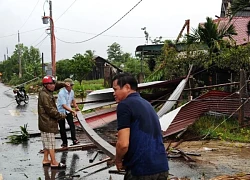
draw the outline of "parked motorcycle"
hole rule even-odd
[[[29,100],[29,96],[27,95],[25,90],[23,86],[19,86],[21,87],[15,87],[17,88],[13,90],[13,91],[15,95],[15,99],[18,105],[20,105],[22,101],[26,104],[28,104]]]

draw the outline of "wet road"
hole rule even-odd
[[[84,167],[90,165],[89,160],[91,156],[96,149],[85,151],[80,151],[56,152],[56,158],[67,164],[66,170],[52,170],[48,167],[42,167],[42,162],[43,154],[38,153],[42,149],[42,144],[39,137],[34,138],[30,138],[26,144],[14,145],[7,142],[7,136],[15,134],[20,130],[20,126],[24,126],[24,124],[28,124],[28,129],[29,133],[35,133],[39,132],[37,126],[37,99],[36,95],[29,95],[30,99],[29,104],[17,106],[14,100],[14,95],[11,88],[7,87],[0,83],[0,112],[1,116],[0,125],[0,174],[2,174],[5,180],[30,179],[35,180],[40,178],[48,180],[59,179],[85,179],[89,180],[100,179],[109,179],[118,180],[123,179],[123,175],[109,174],[108,170],[112,169],[115,170],[115,167],[108,168],[106,163],[90,168],[84,170],[80,170]],[[198,177],[199,175],[196,171],[189,168],[189,166],[179,162],[170,162],[171,174],[178,176]],[[80,138],[81,143],[85,143],[89,142],[83,132],[77,130],[77,138]],[[98,156],[95,160],[94,163],[106,158],[106,154],[98,154]],[[186,166],[186,170],[181,172],[177,170],[179,166],[184,167]],[[61,139],[56,139],[57,146],[59,147],[61,143]],[[105,131],[105,129],[101,131]]]
[[[115,170],[115,167],[108,168],[106,163],[90,168],[82,170],[86,166],[90,165],[89,160],[91,156],[97,149],[93,149],[85,151],[80,150],[76,151],[60,152],[56,152],[56,159],[66,163],[67,165],[66,170],[52,170],[48,167],[42,167],[42,162],[43,154],[38,153],[42,149],[42,144],[39,137],[34,138],[30,138],[26,144],[14,145],[7,143],[7,136],[15,134],[17,130],[20,131],[20,126],[24,126],[24,124],[28,124],[28,129],[29,133],[35,133],[39,132],[37,126],[37,100],[36,95],[30,95],[30,102],[26,105],[17,106],[14,100],[14,95],[11,89],[0,83],[0,112],[1,116],[0,125],[0,172],[3,176],[4,180],[23,180],[27,179],[36,180],[40,178],[45,180],[66,179],[80,179],[93,180],[95,179],[120,180],[124,179],[122,175],[111,174],[107,173],[109,169]],[[191,164],[184,161],[169,160],[170,174],[177,177],[187,177],[193,180],[200,179],[204,172],[208,178],[213,176],[214,168],[208,168],[204,165]],[[82,144],[90,142],[82,131],[77,131],[77,136]],[[109,130],[114,130],[115,124],[112,124],[99,130],[99,132],[105,132]],[[95,163],[106,158],[106,154],[99,154],[93,163]],[[55,142],[59,148],[61,142],[59,135]]]

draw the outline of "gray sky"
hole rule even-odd
[[[154,38],[161,36],[165,39],[176,39],[186,19],[190,19],[190,24],[191,28],[197,28],[199,22],[204,22],[207,17],[215,18],[215,15],[220,15],[221,4],[222,0],[153,0],[143,0],[140,4],[118,23],[113,27],[102,35],[85,43],[71,44],[64,43],[56,39],[56,60],[71,58],[77,53],[83,53],[87,50],[94,50],[96,55],[107,57],[106,49],[115,41],[121,45],[123,52],[127,52],[134,55],[135,48],[139,45],[145,44],[145,39],[144,34],[141,28],[146,27],[150,37]],[[61,40],[69,42],[83,41],[96,35],[108,28],[132,8],[140,0],[52,0],[53,10],[53,18],[55,25],[55,36]],[[17,32],[20,31],[21,43],[28,47],[34,46],[44,53],[45,62],[50,62],[50,40],[49,36],[43,41],[42,41],[47,35],[45,31],[48,25],[43,25],[41,18],[44,12],[49,16],[49,3],[44,0],[0,0],[0,19],[1,23],[0,34],[0,61],[3,59],[8,47],[10,57],[13,53],[14,47],[17,43]]]

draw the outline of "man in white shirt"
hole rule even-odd
[[[74,94],[73,87],[74,83],[72,79],[68,78],[64,80],[66,87],[62,88],[59,93],[58,95],[57,104],[58,112],[66,114],[66,119],[70,127],[71,133],[71,138],[74,146],[80,142],[76,139],[76,135],[75,126],[73,120],[73,116],[76,116],[76,111],[79,111],[79,107],[78,107],[74,98]],[[60,133],[62,141],[63,142],[61,146],[63,147],[67,147],[68,146],[66,130],[65,129],[65,119],[59,121]],[[75,109],[74,111],[71,107],[72,104]]]

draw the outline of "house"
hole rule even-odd
[[[235,43],[235,45],[244,45],[248,43],[249,42],[250,30],[249,28],[248,30],[248,25],[250,22],[250,16],[244,16],[240,17],[240,16],[238,17],[233,17],[230,23],[229,22],[230,19],[226,17],[219,18],[214,20],[215,23],[219,23],[219,27],[222,27],[228,24],[233,24],[235,28],[237,35],[233,35],[232,37]]]
[[[248,7],[236,13],[232,19],[230,23],[231,24],[233,24],[237,33],[237,35],[234,35],[233,38],[235,41],[235,45],[243,45],[248,43],[249,42],[250,28],[250,7]],[[230,14],[230,9],[231,5],[234,0],[222,0],[221,11],[220,17],[219,18],[214,20],[215,23],[219,23],[219,26],[222,26],[228,23],[231,15]]]
[[[94,56],[93,61],[94,59],[95,65],[93,67],[92,71],[87,75],[85,79],[88,80],[104,79],[104,82],[105,86],[109,87],[111,86],[111,82],[113,75],[118,73],[121,72],[122,72],[122,70],[107,60],[99,56]]]
[[[230,9],[231,5],[234,0],[222,0],[221,11],[220,17],[226,17],[230,16]],[[250,15],[250,7],[248,7],[243,10],[238,12],[233,16],[238,17],[249,17]]]

